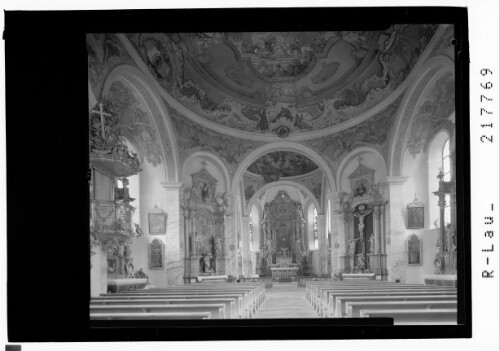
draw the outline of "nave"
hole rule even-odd
[[[90,319],[99,320],[145,319],[150,320],[193,319],[271,319],[326,318],[365,318],[382,317],[393,318],[396,325],[422,325],[457,324],[457,292],[454,286],[431,286],[419,284],[405,284],[366,280],[340,281],[310,280],[304,287],[294,282],[277,283],[270,285],[262,282],[240,283],[209,283],[186,285],[160,289],[139,290],[132,292],[106,294],[93,298],[90,304]]]

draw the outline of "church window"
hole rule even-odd
[[[448,138],[444,145],[442,153],[442,169],[444,176],[443,181],[451,181],[451,170],[450,147],[450,143]],[[445,194],[445,201],[446,203],[444,212],[445,214],[445,221],[446,225],[451,223],[451,201],[450,194]]]
[[[313,215],[313,229],[314,237],[315,249],[318,249],[319,244],[318,235],[317,215],[317,211],[316,208],[314,208]]]
[[[250,250],[253,250],[253,225],[252,216],[250,213],[249,220],[249,240]]]

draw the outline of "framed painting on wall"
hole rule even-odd
[[[149,268],[152,270],[161,270],[165,268],[164,265],[164,259],[165,249],[164,245],[161,240],[155,238],[149,246]]]
[[[418,201],[416,197],[412,203],[408,204],[406,210],[407,210],[406,215],[406,229],[419,229],[424,228],[424,204]]]
[[[156,206],[154,208],[148,215],[149,234],[166,234],[167,218],[167,214]]]
[[[421,259],[422,257],[422,243],[421,241],[416,234],[413,234],[408,238],[407,243],[407,256],[408,262],[407,260],[408,265],[421,265],[422,263]]]

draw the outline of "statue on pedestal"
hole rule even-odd
[[[373,254],[375,253],[375,238],[374,233],[371,233],[371,235],[369,239],[370,249],[370,253]]]
[[[348,241],[348,254],[350,257],[350,271],[353,272],[354,270],[354,263],[356,247],[356,242],[360,239],[356,238],[358,239],[352,239]]]

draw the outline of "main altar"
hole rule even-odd
[[[260,265],[260,271],[262,275],[271,276],[275,279],[287,279],[302,275],[305,267],[307,263],[306,259],[308,252],[304,244],[306,242],[302,204],[299,202],[293,201],[285,191],[280,191],[271,203],[266,203],[264,209],[264,214],[262,222],[263,226],[263,241],[264,245],[260,250],[263,254],[262,261]]]

